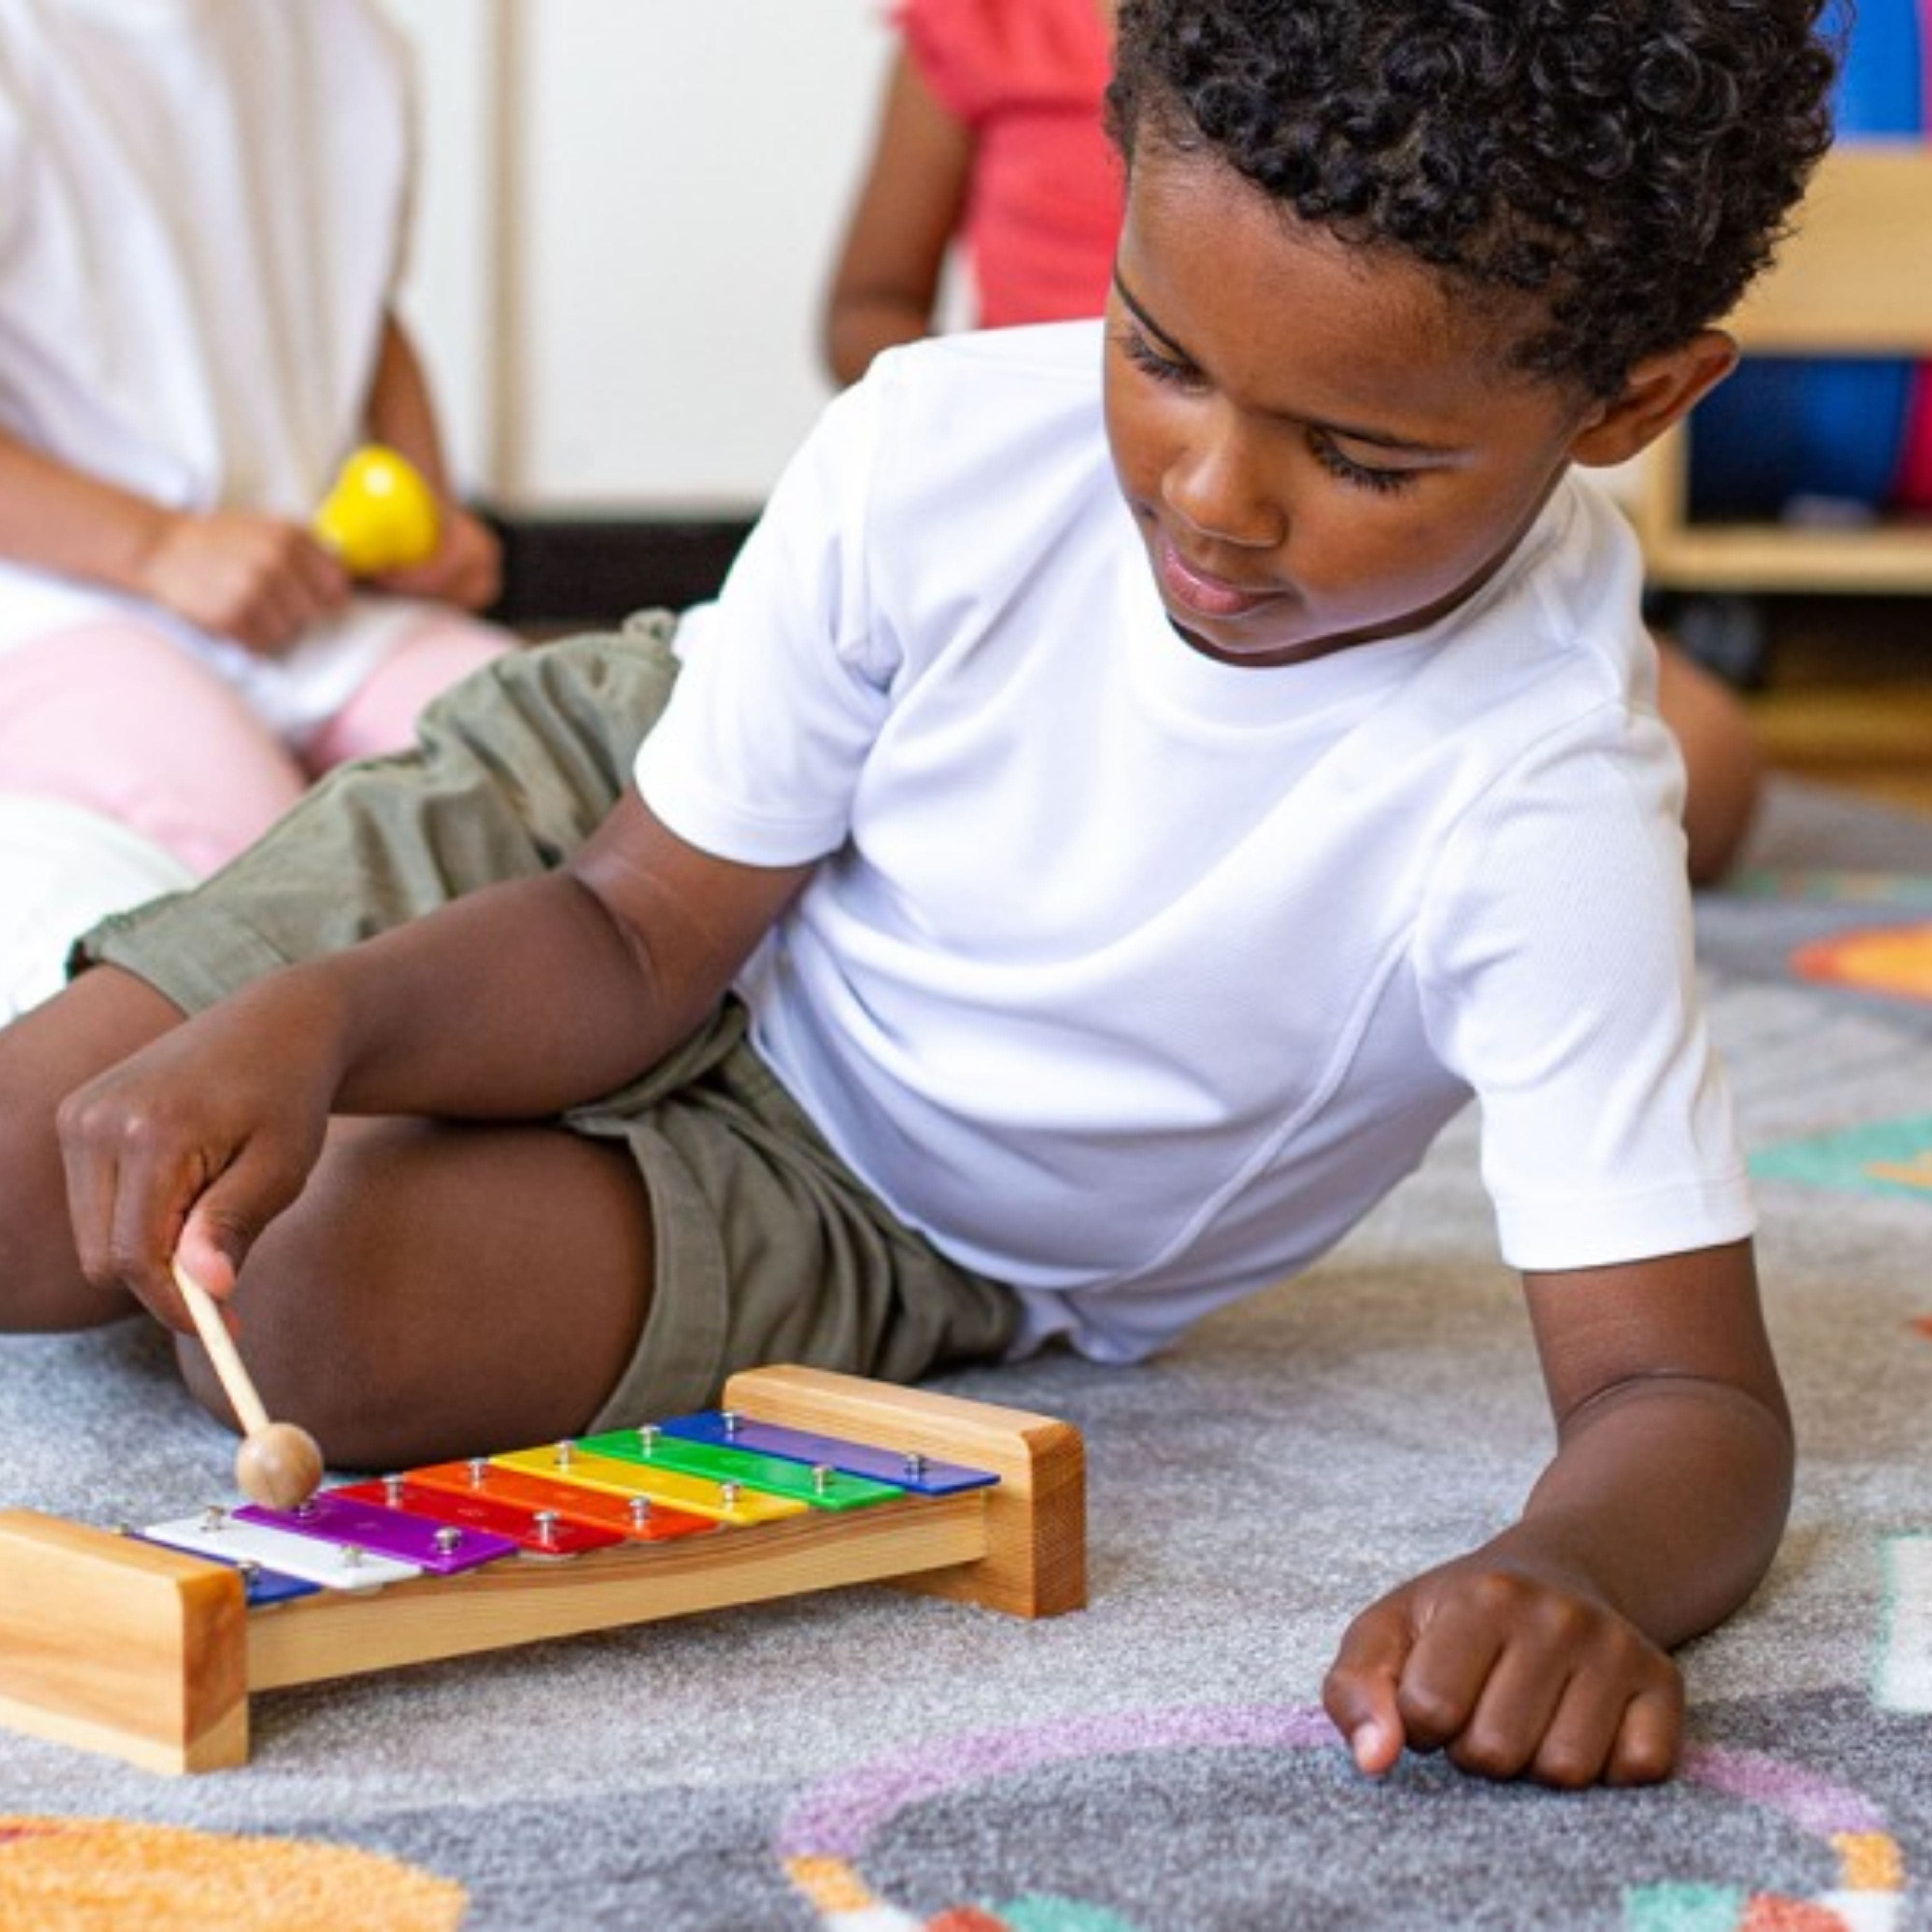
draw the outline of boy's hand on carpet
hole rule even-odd
[[[1672,1660],[1614,1609],[1584,1588],[1476,1554],[1432,1570],[1379,1600],[1351,1624],[1324,1685],[1324,1703],[1364,1773],[1378,1777],[1392,1768],[1404,1748],[1444,1752],[1462,1770],[1496,1780],[1526,1778],[1562,1788],[1653,1783],[1670,1775],[1682,1737],[1682,1682]]]

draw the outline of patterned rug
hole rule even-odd
[[[959,1392],[1064,1416],[1084,1430],[1090,1455],[1091,1608],[1035,1625],[882,1589],[851,1590],[258,1697],[248,1768],[181,1780],[0,1732],[0,1928],[146,1928],[767,1932],[1281,1932],[1281,1928],[1610,1928],[1624,1932],[1891,1932],[1932,1926],[1932,826],[1782,787],[1739,880],[1700,908],[1713,1012],[1760,1180],[1766,1295],[1802,1430],[1803,1462],[1793,1524],[1772,1576],[1741,1616],[1686,1652],[1694,1746],[1681,1778],[1659,1790],[1570,1796],[1479,1785],[1417,1758],[1381,1785],[1357,1776],[1318,1708],[1320,1678],[1347,1616],[1399,1577],[1482,1538],[1516,1502],[1548,1451],[1548,1427],[1514,1281],[1496,1262],[1468,1121],[1452,1130],[1422,1172],[1318,1270],[1213,1322],[1156,1364],[1114,1372],[1058,1358],[953,1381]],[[98,1523],[155,1520],[224,1495],[232,1444],[188,1409],[154,1333],[132,1327],[90,1336],[0,1340],[0,1499]]]

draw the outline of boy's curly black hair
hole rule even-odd
[[[1142,137],[1210,151],[1298,214],[1358,242],[1395,247],[1484,289],[1533,292],[1547,321],[1510,349],[1508,364],[1612,396],[1642,357],[1681,344],[1727,312],[1768,260],[1830,134],[1828,94],[1836,63],[1817,26],[1824,0],[1121,0],[1108,125],[1130,165]]]

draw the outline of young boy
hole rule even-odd
[[[1692,976],[1676,756],[1654,712],[1634,545],[1616,513],[1570,472],[1636,452],[1729,369],[1732,346],[1711,328],[1756,270],[1826,134],[1810,0],[1606,12],[1417,0],[1130,0],[1112,104],[1131,194],[1107,320],[908,349],[836,403],[788,474],[718,600],[686,618],[673,667],[662,621],[506,662],[431,710],[418,759],[352,768],[210,885],[93,934],[93,971],[0,1039],[1,1318],[16,1328],[76,1326],[145,1306],[184,1332],[170,1258],[234,1300],[270,1408],[309,1426],[340,1463],[392,1465],[637,1420],[703,1398],[740,1362],[787,1356],[895,1377],[1063,1340],[1100,1361],[1144,1357],[1211,1308],[1304,1266],[1392,1188],[1472,1094],[1505,1253],[1520,1268],[1559,1441],[1520,1516],[1482,1547],[1391,1590],[1344,1635],[1325,1697],[1365,1771],[1436,1748],[1472,1772],[1570,1785],[1662,1778],[1679,1749],[1682,1693],[1668,1649],[1733,1611],[1766,1570],[1785,1519],[1792,1444],[1756,1300],[1747,1183]],[[183,1342],[190,1386],[220,1408],[206,1364]]]

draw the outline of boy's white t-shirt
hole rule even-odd
[[[412,142],[406,52],[392,28],[362,0],[0,0],[0,428],[35,449],[175,508],[245,508],[308,520],[362,430],[383,322],[399,278],[407,222]],[[352,695],[419,606],[358,597],[344,617],[315,628],[286,659],[266,662],[145,603],[58,574],[0,561],[0,647],[137,613],[221,670],[272,726],[296,738]]]
[[[1102,1360],[1144,1355],[1216,1306],[1306,1265],[1407,1174],[1472,1091],[1482,1109],[1482,1165],[1508,1260],[1539,1271],[1600,1265],[1740,1239],[1754,1225],[1747,1179],[1694,986],[1676,748],[1654,713],[1653,653],[1638,620],[1636,547],[1612,506],[1566,479],[1508,564],[1460,610],[1418,633],[1275,669],[1226,666],[1194,651],[1169,625],[1109,463],[1100,412],[1100,326],[1083,323],[948,338],[892,355],[831,408],[782,481],[717,601],[686,618],[675,694],[636,763],[643,796],[674,831],[703,849],[753,865],[821,861],[806,890],[742,975],[759,1048],[844,1157],[896,1213],[962,1263],[1015,1285],[1027,1308],[1022,1346],[1058,1334]]]

